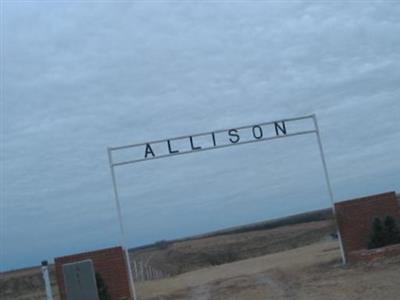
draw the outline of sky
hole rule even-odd
[[[43,260],[78,252],[119,245],[121,240],[106,147],[123,145],[310,114],[317,114],[335,201],[395,190],[400,193],[400,5],[394,1],[292,1],[173,1],[1,1],[1,244],[0,271],[36,265]],[[306,135],[121,166],[115,169],[125,231],[125,245],[132,247],[165,239],[171,239],[327,207],[331,205],[328,195],[315,136]]]

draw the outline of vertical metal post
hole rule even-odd
[[[45,260],[46,261],[42,261],[41,266],[42,275],[44,280],[45,285],[46,297],[47,300],[53,300],[53,297],[52,292],[50,279],[48,269],[48,262]]]
[[[138,272],[136,260],[133,261],[134,265],[134,279],[138,280]]]
[[[120,207],[119,195],[117,189],[115,174],[114,168],[112,160],[112,157],[110,149],[107,149],[112,180],[113,186],[114,195],[116,203],[117,212],[119,223],[121,234],[121,243],[123,248],[125,252],[125,257],[128,270],[129,281],[129,285],[131,296],[134,300],[138,300],[134,283],[130,260],[128,248],[126,244],[125,232],[122,218],[121,205]]]
[[[343,266],[344,265],[346,264],[346,257],[345,257],[343,245],[340,230],[336,221],[336,214],[334,202],[334,197],[332,188],[330,180],[326,161],[321,140],[317,118],[315,114],[312,115],[312,116],[314,124],[316,130],[316,134],[319,148],[324,174],[329,195],[332,207],[333,214],[337,227],[337,232],[340,248]]]
[[[140,277],[140,281],[145,281],[144,270],[143,260],[142,262],[141,260],[139,265],[140,267],[140,275],[141,273]]]

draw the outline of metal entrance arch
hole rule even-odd
[[[107,148],[115,199],[121,235],[121,243],[126,253],[126,261],[129,272],[131,295],[137,300],[136,294],[125,236],[125,230],[123,222],[115,172],[114,168],[126,165],[174,156],[199,152],[246,144],[290,137],[309,134],[315,134],[320,154],[326,184],[334,215],[335,217],[334,197],[322,144],[316,114],[304,116],[254,124],[245,126],[235,127],[190,135],[181,136],[167,139],[156,140],[148,142],[112,147]],[[136,156],[128,158],[116,159],[113,154],[126,149],[135,150]],[[346,264],[341,237],[339,230],[337,228],[342,260],[343,264]],[[296,130],[296,123],[308,120],[312,123],[307,126]],[[243,137],[243,132],[247,133]],[[178,141],[180,146],[176,146]]]

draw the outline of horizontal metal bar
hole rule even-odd
[[[256,123],[252,125],[249,125],[237,127],[233,127],[225,129],[221,129],[213,131],[206,132],[194,134],[192,135],[187,135],[171,138],[156,140],[134,144],[125,145],[121,146],[110,147],[108,148],[111,152],[112,151],[120,150],[128,148],[143,146],[147,144],[152,144],[161,143],[169,140],[171,141],[183,139],[190,137],[196,137],[209,135],[213,133],[215,134],[225,132],[232,129],[236,129],[238,130],[243,129],[250,128],[257,125],[259,126],[263,126],[281,122],[288,122],[301,120],[305,119],[309,119],[314,117],[314,115],[307,115],[305,116],[297,117],[278,120],[260,123]]]
[[[116,166],[120,166],[130,164],[146,161],[175,156],[186,154],[201,152],[209,150],[224,148],[232,146],[235,146],[247,144],[264,141],[277,139],[282,138],[295,136],[309,134],[313,133],[317,133],[317,130],[311,130],[307,131],[297,132],[295,133],[264,138],[263,138],[241,142],[221,145],[204,148],[196,150],[191,150],[179,152],[178,153],[166,154],[149,158],[125,161],[114,163],[113,162],[112,167]]]

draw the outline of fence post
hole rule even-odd
[[[51,286],[49,274],[48,267],[48,263],[45,259],[41,264],[42,275],[44,280],[46,293],[46,299],[49,300],[53,300],[53,298]]]

